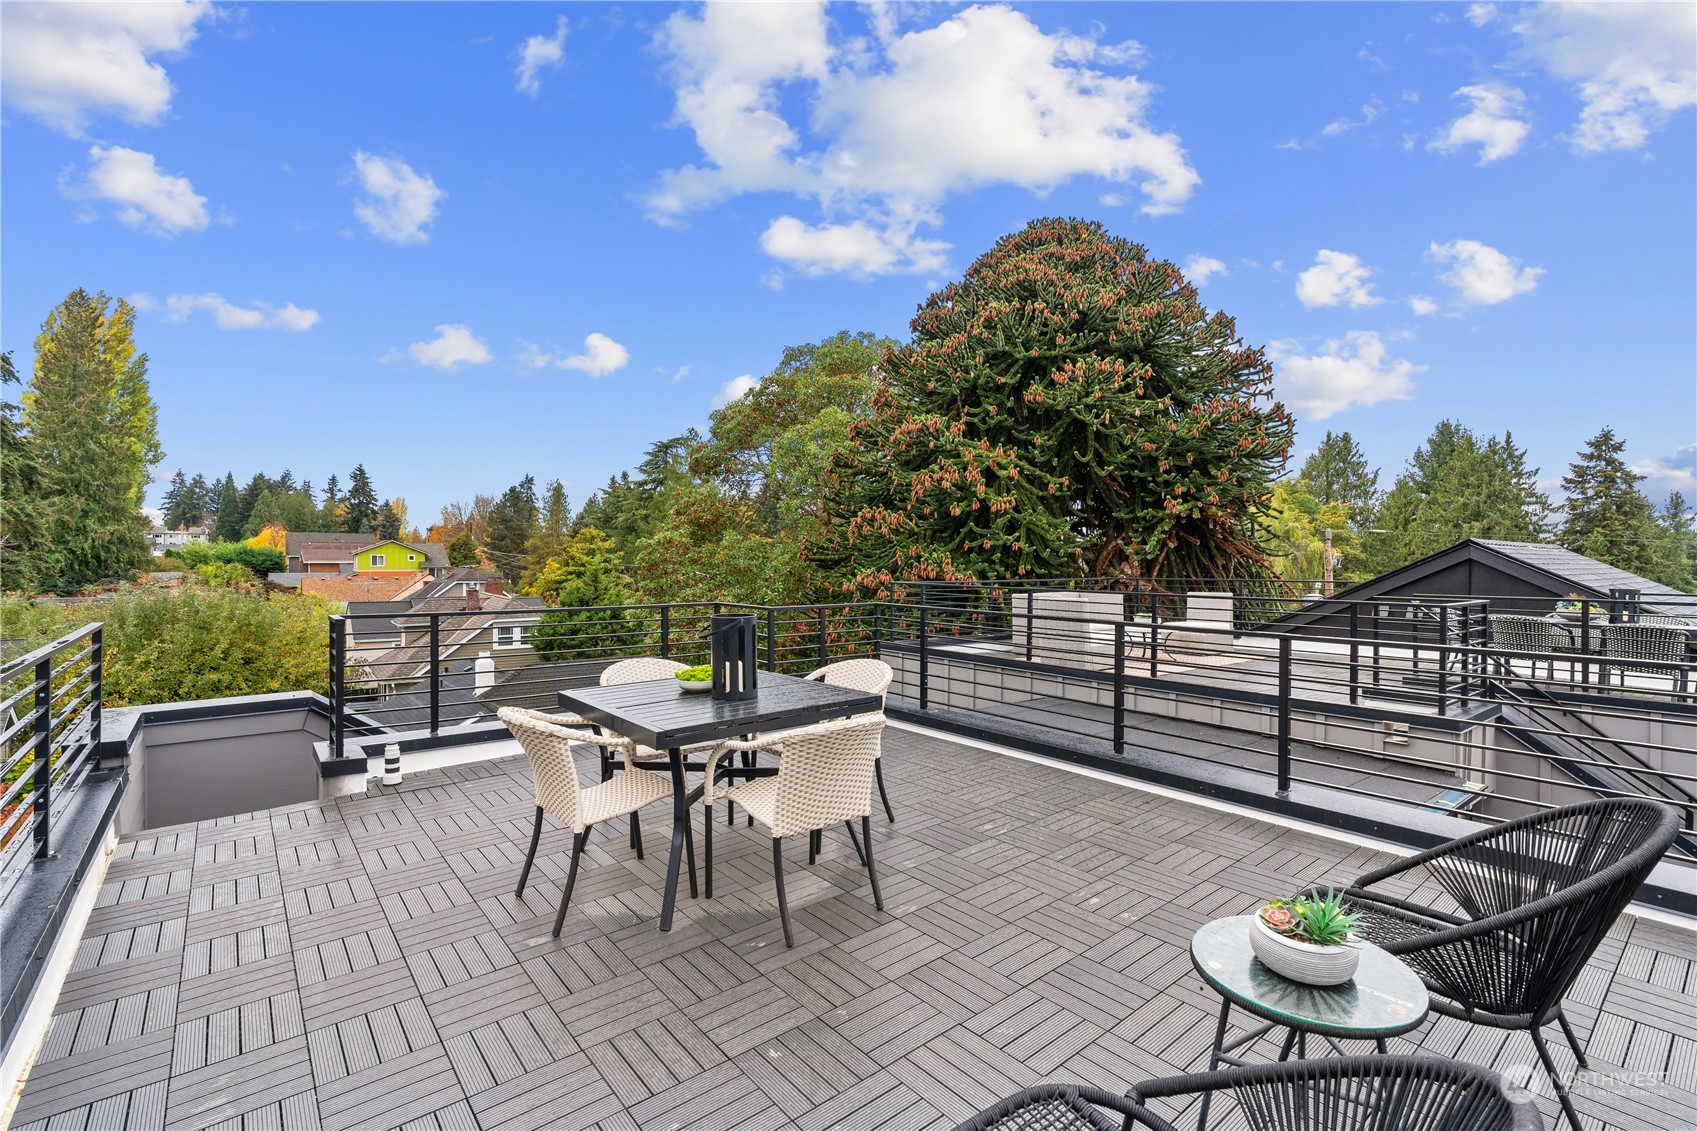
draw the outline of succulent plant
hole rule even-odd
[[[1284,936],[1319,946],[1341,946],[1349,942],[1361,915],[1348,911],[1341,895],[1329,888],[1325,898],[1298,896],[1270,901],[1259,913],[1261,921],[1270,929]]]

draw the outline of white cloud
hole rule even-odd
[[[1563,3],[1539,5],[1520,10],[1514,30],[1520,39],[1519,62],[1538,65],[1552,77],[1570,83],[1584,106],[1569,142],[1579,152],[1640,149],[1674,112],[1697,104],[1697,55],[1692,46],[1697,37],[1697,5],[1686,3]]]
[[[1416,295],[1408,298],[1408,305],[1414,314],[1420,316],[1429,316],[1437,313],[1440,308],[1439,303],[1429,297]]]
[[[205,229],[210,221],[205,197],[197,194],[187,177],[161,172],[153,155],[119,146],[104,147],[96,145],[89,149],[90,164],[85,182],[64,189],[70,197],[101,199],[117,205],[116,217],[131,227],[164,236]]]
[[[563,358],[557,362],[558,368],[578,370],[592,377],[601,377],[616,371],[628,364],[630,355],[627,348],[604,334],[593,332],[585,338],[583,354]]]
[[[1335,119],[1322,128],[1321,135],[1327,137],[1339,135],[1364,126],[1370,125],[1381,116],[1386,107],[1376,96],[1361,107],[1361,115],[1360,119],[1342,118]]]
[[[557,18],[555,34],[551,37],[539,35],[528,37],[517,51],[516,90],[537,97],[541,90],[540,73],[544,70],[558,70],[564,61],[564,47],[567,31],[567,21],[563,16]]]
[[[1525,96],[1519,89],[1500,84],[1482,84],[1463,87],[1456,91],[1454,97],[1468,99],[1471,105],[1470,111],[1450,124],[1446,132],[1428,143],[1428,149],[1451,153],[1465,145],[1476,144],[1480,147],[1479,166],[1501,159],[1516,153],[1530,132],[1530,125],[1524,118]]]
[[[211,313],[218,328],[225,330],[264,329],[279,329],[289,332],[303,332],[313,327],[321,318],[316,310],[302,308],[291,302],[281,307],[256,301],[246,306],[239,306],[214,293],[169,295],[161,305],[146,295],[135,296],[131,303],[139,309],[164,309],[167,321],[182,323],[198,310]]]
[[[488,363],[492,356],[485,343],[474,335],[468,326],[460,324],[440,324],[435,327],[438,336],[433,340],[415,343],[408,347],[408,354],[419,363],[449,371],[461,363],[476,365]]]
[[[705,161],[663,172],[647,203],[651,219],[677,224],[690,212],[748,192],[785,192],[819,204],[822,224],[780,216],[768,228],[761,245],[811,274],[839,271],[860,275],[936,270],[946,246],[914,235],[920,225],[935,226],[948,194],[986,185],[1007,183],[1041,193],[1080,175],[1140,189],[1145,213],[1160,214],[1182,207],[1200,181],[1175,134],[1158,132],[1146,120],[1154,89],[1139,78],[1112,71],[1136,60],[1136,44],[1111,45],[1063,32],[1046,35],[1023,14],[1006,7],[971,6],[934,26],[902,31],[897,18],[874,18],[876,36],[833,44],[823,6],[793,4],[718,4],[670,16],[658,39],[676,89],[676,121],[692,129]],[[812,109],[805,124],[786,118],[787,105]]]
[[[1402,359],[1390,359],[1387,346],[1376,331],[1352,331],[1342,339],[1327,341],[1319,354],[1305,355],[1299,343],[1288,340],[1270,342],[1267,352],[1275,367],[1275,385],[1280,397],[1297,415],[1313,421],[1323,420],[1352,407],[1367,407],[1388,400],[1407,400],[1414,392],[1413,376],[1427,368]]]
[[[846,224],[827,224],[812,226],[792,216],[781,216],[773,220],[759,240],[761,248],[768,255],[809,275],[844,273],[864,279],[883,274],[936,272],[946,270],[946,253],[952,246],[944,242],[918,238],[912,224],[894,224],[880,228],[859,220]]]
[[[180,54],[196,36],[198,22],[217,13],[211,3],[200,1],[186,3],[7,3],[3,10],[4,33],[0,38],[0,67],[6,104],[73,136],[81,136],[92,115],[110,112],[135,125],[155,124],[168,111],[174,89],[163,67],[150,56]]]
[[[1466,11],[1466,17],[1471,24],[1476,27],[1481,27],[1493,22],[1499,17],[1499,11],[1494,3],[1472,3]]]
[[[758,385],[758,380],[750,374],[744,374],[730,380],[718,390],[711,402],[711,407],[716,410],[722,408],[739,399]]]
[[[366,195],[355,202],[355,213],[374,235],[398,244],[421,244],[428,241],[430,233],[423,229],[436,219],[438,202],[448,194],[437,187],[432,177],[416,173],[402,158],[377,156],[358,150],[353,157],[361,187]]]
[[[1223,276],[1229,275],[1229,269],[1225,263],[1213,257],[1197,254],[1190,257],[1183,266],[1183,274],[1196,287],[1205,286],[1210,278],[1216,275]]]
[[[1540,267],[1519,267],[1521,262],[1477,240],[1458,240],[1443,244],[1433,242],[1428,249],[1428,259],[1451,267],[1438,277],[1457,290],[1462,301],[1475,305],[1494,305],[1534,290],[1544,269]]]
[[[1688,507],[1697,501],[1697,442],[1683,446],[1667,457],[1651,457],[1632,464],[1630,470],[1645,478],[1642,488],[1649,497],[1659,500],[1671,492],[1678,491],[1684,496]]]
[[[1317,253],[1315,265],[1301,272],[1296,282],[1296,295],[1305,307],[1331,307],[1343,303],[1356,309],[1378,305],[1385,300],[1373,293],[1369,279],[1374,271],[1362,264],[1358,257],[1351,254],[1323,249]]]

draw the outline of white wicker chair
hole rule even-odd
[[[707,898],[712,895],[712,846],[713,804],[720,798],[734,801],[771,832],[774,876],[786,946],[795,945],[784,889],[781,843],[785,836],[811,832],[859,817],[864,838],[864,857],[876,906],[881,912],[883,905],[874,863],[869,819],[874,768],[878,758],[885,719],[881,712],[796,729],[785,734],[782,762],[776,775],[746,781],[722,790],[716,787],[716,765],[722,756],[761,748],[760,740],[719,742],[707,762],[703,800],[706,807],[705,869]]]
[[[497,715],[521,744],[534,772],[536,814],[532,838],[515,894],[522,896],[537,851],[545,811],[573,831],[573,846],[568,875],[552,934],[559,937],[577,876],[581,856],[590,827],[629,814],[634,822],[636,811],[647,804],[672,798],[672,784],[666,777],[639,771],[634,761],[635,743],[616,735],[596,735],[559,724],[563,717],[516,707],[501,707]],[[585,790],[579,782],[571,750],[573,743],[618,748],[629,772]]]
[[[881,702],[893,679],[893,670],[886,662],[873,658],[855,658],[828,665],[809,674],[806,679],[878,695]],[[894,816],[884,782],[880,757],[875,764],[875,778],[881,802],[889,822],[894,824]]]
[[[685,669],[688,665],[663,657],[636,657],[615,662],[604,669],[598,681],[600,686],[606,686],[671,679],[677,672]],[[612,757],[616,746],[602,746],[600,761],[602,782],[609,781],[620,763]],[[637,744],[631,756],[638,762],[666,761],[668,752]],[[639,817],[633,812],[630,829],[631,845],[640,860],[644,856]],[[713,743],[702,743],[683,748],[685,754],[704,754],[712,748]],[[598,734],[601,728],[580,719],[579,723],[588,726]]]

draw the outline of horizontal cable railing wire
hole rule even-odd
[[[54,850],[54,827],[90,771],[96,767],[101,733],[103,641],[102,625],[96,621],[0,666],[0,811],[0,900],[7,896],[31,860],[46,859]]]

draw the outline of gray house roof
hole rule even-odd
[[[1290,627],[1326,623],[1345,613],[1349,603],[1410,591],[1423,595],[1463,597],[1492,596],[1487,593],[1445,591],[1436,587],[1441,575],[1453,578],[1457,566],[1475,562],[1559,600],[1573,593],[1594,601],[1608,602],[1612,590],[1637,590],[1639,612],[1651,615],[1697,618],[1697,597],[1553,544],[1477,539],[1466,539],[1438,552],[1336,593],[1332,598],[1312,600],[1302,608],[1275,619],[1271,624]],[[1471,581],[1461,588],[1472,589]]]

